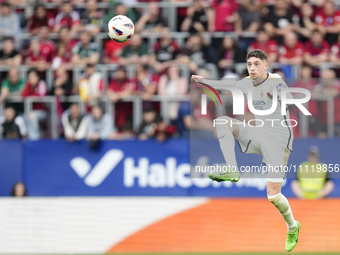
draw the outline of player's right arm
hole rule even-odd
[[[223,90],[230,90],[225,88],[227,86],[235,86],[235,83],[237,83],[233,80],[223,79],[225,80],[209,80],[199,75],[192,75],[191,79],[192,81],[198,83],[196,84],[200,84],[204,85],[205,84],[210,86],[214,88],[214,89]]]

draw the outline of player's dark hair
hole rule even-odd
[[[268,58],[266,53],[264,51],[257,49],[250,51],[247,55],[246,60],[247,60],[252,57],[258,58],[263,61],[267,61],[267,57]]]

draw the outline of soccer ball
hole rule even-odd
[[[123,15],[119,15],[114,17],[109,21],[107,31],[110,38],[115,41],[119,43],[123,43],[129,40],[130,40],[134,33],[134,25],[132,21],[127,17]]]

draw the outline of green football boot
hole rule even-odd
[[[228,170],[219,172],[215,172],[215,173],[208,174],[208,176],[211,180],[219,182],[225,181],[238,182],[240,178],[240,175],[239,171],[232,171],[229,167]]]
[[[297,229],[293,232],[288,232],[287,235],[286,243],[285,248],[287,252],[289,252],[293,250],[297,244],[298,243],[298,239],[299,231],[301,226],[299,222],[297,221],[296,220],[297,225]]]

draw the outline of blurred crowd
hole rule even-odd
[[[197,95],[192,95],[191,108],[188,101],[168,103],[169,122],[160,117],[160,103],[149,100],[153,95],[168,96],[189,95],[189,77],[184,77],[180,67],[186,66],[191,74],[198,73],[209,79],[208,65],[214,65],[219,78],[241,78],[247,75],[246,71],[237,74],[235,64],[244,63],[247,52],[253,49],[261,49],[267,53],[269,63],[280,63],[276,70],[284,78],[295,78],[289,85],[309,89],[312,93],[309,109],[313,116],[309,120],[309,136],[327,137],[327,102],[319,99],[330,97],[334,100],[334,120],[335,134],[340,136],[340,84],[336,79],[340,74],[340,12],[336,2],[328,0],[307,1],[297,0],[199,0],[190,1],[172,0],[168,4],[186,3],[185,7],[176,8],[176,28],[170,29],[169,8],[161,8],[160,2],[138,1],[134,0],[108,1],[110,8],[99,8],[100,4],[97,0],[80,0],[64,1],[60,0],[40,1],[18,0],[0,0],[0,36],[1,40],[0,65],[10,69],[0,69],[0,80],[1,84],[0,103],[5,102],[5,109],[0,121],[2,136],[8,139],[28,138],[34,140],[49,136],[43,132],[49,117],[47,104],[34,102],[32,109],[25,116],[22,104],[6,102],[6,98],[17,95],[23,97],[66,96],[77,95],[86,105],[85,112],[80,109],[79,105],[57,101],[57,110],[61,125],[57,132],[70,141],[88,139],[94,148],[100,139],[147,139],[153,137],[162,142],[171,137],[189,137],[189,129],[204,129],[210,133],[211,127],[207,123],[214,117],[213,113],[203,116],[195,105]],[[120,44],[106,38],[98,40],[100,34],[106,33],[108,21],[115,15],[126,15],[135,23],[135,33],[130,41]],[[131,102],[124,102],[124,98],[134,95],[143,99],[142,119],[139,129],[133,130],[132,119],[134,109]],[[112,116],[105,111],[100,99],[105,95],[116,107]],[[107,78],[98,68],[97,64],[117,65]],[[182,46],[172,32],[188,34]],[[80,79],[74,82],[74,69],[77,65],[83,69]],[[28,67],[27,78],[20,77],[18,69],[23,65]],[[133,64],[136,68],[135,77],[128,77],[127,68]],[[301,65],[301,77],[293,77],[293,67]],[[53,83],[48,85],[47,70],[53,69]],[[324,63],[331,63],[332,69],[324,70],[319,67]],[[18,36],[26,33],[31,35],[21,40]],[[148,2],[144,9],[139,6],[140,2]],[[298,112],[292,111],[292,118],[298,118]],[[158,39],[153,44],[151,39],[155,34]],[[299,130],[295,129],[295,135],[299,137]],[[223,36],[218,36],[216,32],[222,32]]]

